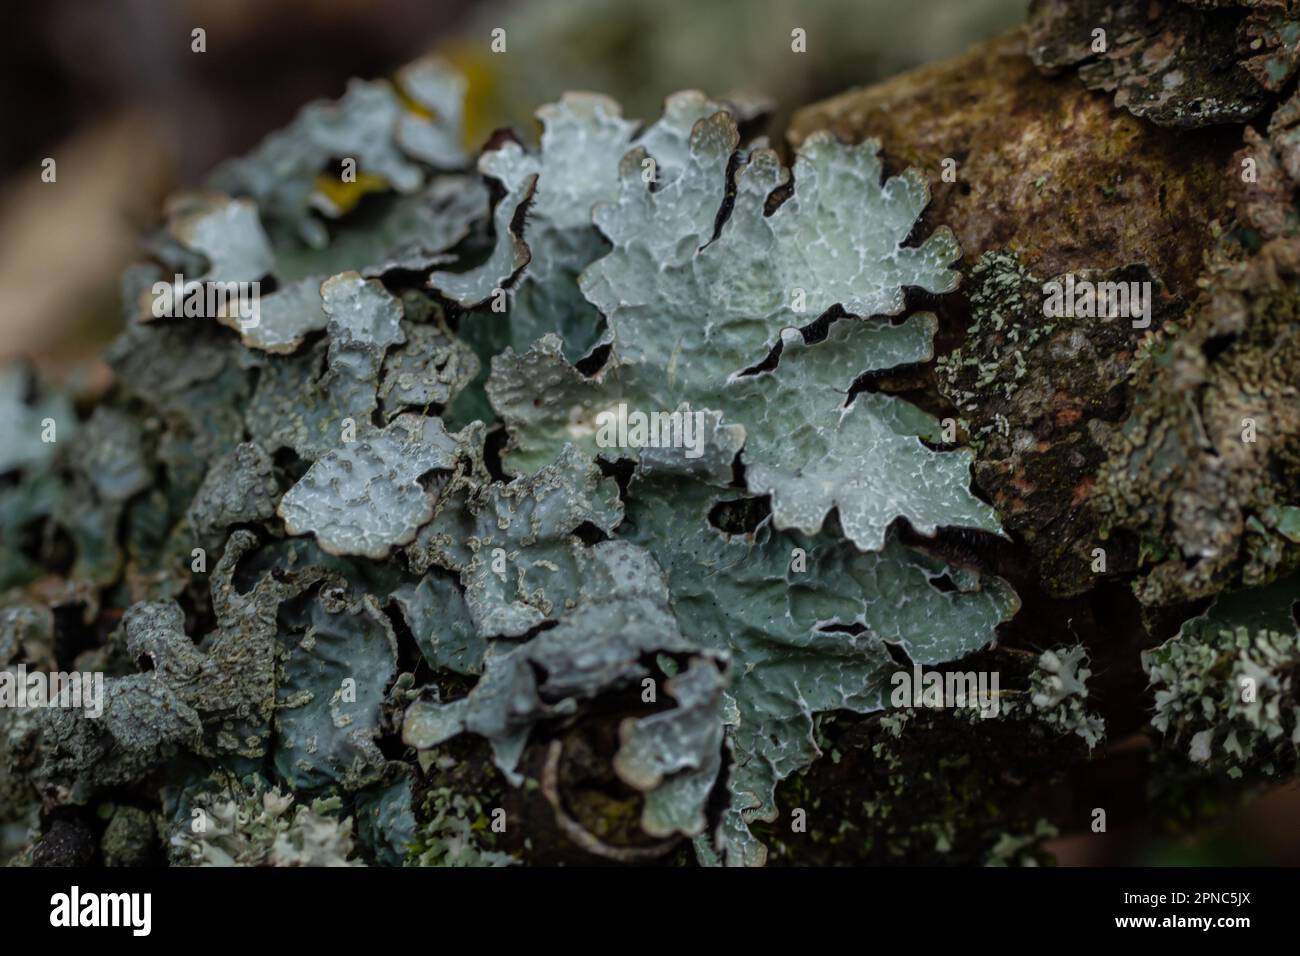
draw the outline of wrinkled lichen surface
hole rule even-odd
[[[1289,9],[1264,3],[1035,3],[1029,30],[796,116],[787,157],[741,134],[746,108],[684,91],[644,124],[605,97],[575,93],[541,109],[537,144],[498,134],[476,160],[461,152],[461,78],[432,60],[311,107],[248,155],[221,166],[201,192],[175,197],[122,286],[127,329],[108,354],[116,382],[93,404],[8,369],[1,380],[0,667],[104,673],[102,715],[71,708],[0,708],[0,849],[18,863],[473,866],[568,862],[1043,862],[1043,841],[1086,820],[1046,810],[1056,781],[1103,750],[1113,716],[1191,774],[1270,780],[1295,772],[1300,445],[1293,104],[1282,101],[1293,64]],[[1044,289],[1067,276],[1152,289],[1146,323],[1090,312],[1047,318]],[[260,311],[158,315],[156,286],[179,274],[201,282],[261,283]],[[1000,676],[979,708],[897,692],[900,675],[919,684]],[[1231,139],[1181,128],[1272,116]],[[1107,30],[1107,53],[1088,47],[1092,22]]]

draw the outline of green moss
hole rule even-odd
[[[148,811],[135,807],[123,805],[112,808],[108,823],[101,838],[101,852],[106,866],[140,866],[149,863],[158,850],[158,840],[152,816]]]

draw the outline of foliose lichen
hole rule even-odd
[[[117,863],[147,858],[151,839],[134,810],[158,803],[157,834],[171,862],[255,865],[508,863],[528,857],[511,810],[439,777],[442,748],[485,739],[504,793],[540,792],[556,828],[584,853],[625,861],[661,858],[690,846],[701,862],[762,863],[768,851],[754,829],[777,818],[777,789],[824,758],[818,727],[826,714],[879,714],[898,661],[941,667],[988,648],[1019,603],[1009,584],[975,566],[949,564],[924,545],[953,530],[991,539],[1003,530],[996,511],[971,491],[971,451],[940,445],[938,419],[900,397],[867,387],[871,374],[930,361],[937,323],[926,311],[905,316],[908,289],[943,297],[957,286],[958,244],[944,227],[913,238],[930,194],[917,172],[884,177],[879,145],[810,137],[788,168],[764,142],[743,143],[737,108],[690,91],[669,98],[662,119],[641,129],[606,99],[575,95],[541,111],[545,133],[535,149],[501,138],[478,160],[489,191],[458,149],[460,79],[428,61],[385,81],[354,84],[338,104],[316,104],[247,156],[221,167],[201,193],[179,197],[123,285],[127,330],[109,352],[116,382],[85,419],[22,378],[4,381],[12,481],[0,486],[0,521],[22,544],[3,556],[7,660],[67,668],[79,660],[106,671],[103,719],[68,710],[0,717],[4,821],[28,820],[32,806],[107,813],[109,833],[89,850]],[[257,320],[228,304],[214,314],[158,314],[156,295],[178,273],[202,283],[268,283]],[[1089,736],[1073,656],[1042,686],[1060,691],[1038,723],[1045,734]],[[669,432],[610,431],[610,416],[654,416]],[[574,792],[581,771],[605,791]],[[53,852],[52,823],[31,851]],[[47,418],[60,430],[56,441],[39,440]]]
[[[1154,691],[1153,727],[1190,762],[1206,770],[1220,770],[1235,778],[1245,775],[1272,777],[1293,774],[1300,751],[1300,690],[1293,678],[1300,655],[1300,629],[1292,610],[1300,595],[1300,578],[1294,575],[1263,588],[1241,591],[1220,598],[1206,613],[1185,623],[1176,637],[1144,655],[1143,664]]]

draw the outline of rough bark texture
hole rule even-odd
[[[1039,72],[1026,55],[1022,30],[973,47],[965,54],[805,108],[795,115],[787,137],[795,147],[817,129],[828,129],[848,141],[879,138],[887,161],[897,167],[916,166],[929,180],[933,197],[924,217],[927,225],[948,224],[956,233],[968,263],[990,250],[1010,248],[1034,274],[1046,276],[1087,269],[1107,270],[1145,262],[1175,295],[1192,296],[1214,220],[1224,217],[1233,181],[1226,171],[1228,158],[1240,145],[1240,133],[1209,130],[1174,133],[1141,120],[1114,105],[1108,95],[1090,91],[1072,74],[1050,77]],[[947,157],[957,161],[957,182],[943,182],[942,164]]]
[[[1296,373],[1299,257],[1276,206],[1290,197],[1288,156],[1259,154],[1267,192],[1244,193],[1237,173],[1243,128],[1180,129],[1158,126],[1116,105],[1111,89],[1091,90],[1071,72],[1049,77],[1035,68],[1020,30],[870,88],[851,91],[798,112],[787,136],[792,147],[825,128],[847,141],[880,138],[889,173],[913,166],[928,179],[933,196],[917,232],[952,227],[963,249],[963,286],[955,295],[913,297],[940,317],[939,362],[881,373],[861,387],[898,392],[960,423],[957,439],[976,451],[975,486],[996,505],[1012,538],[948,534],[909,543],[930,548],[956,564],[980,565],[1011,581],[1023,607],[994,646],[960,665],[1002,673],[1008,707],[1032,698],[1041,650],[1083,642],[1092,658],[1089,706],[1105,716],[1111,748],[1090,760],[1081,729],[1024,708],[1011,719],[985,722],[960,712],[840,716],[816,723],[817,743],[827,757],[780,785],[778,823],[760,829],[775,862],[1022,862],[1055,830],[1086,831],[1093,806],[1116,808],[1115,823],[1150,811],[1152,792],[1183,816],[1217,783],[1170,787],[1162,766],[1147,759],[1148,697],[1139,652],[1169,637],[1202,600],[1222,588],[1267,583],[1292,565],[1295,551],[1264,545],[1268,511],[1291,504],[1300,481]],[[610,770],[622,719],[645,711],[633,694],[602,699],[533,736],[520,762],[525,787],[507,786],[480,739],[449,744],[447,767],[431,752],[414,796],[422,820],[447,811],[451,794],[476,793],[474,807],[455,809],[468,822],[484,807],[504,807],[520,825],[490,850],[524,853],[532,863],[690,861],[689,843],[655,841],[639,828],[642,799]],[[1118,320],[1043,322],[1041,284],[1066,273],[1106,280],[1151,281],[1157,291],[1149,331]],[[74,863],[94,853],[84,820],[48,825],[30,860]],[[1281,410],[1279,424],[1260,446],[1230,446],[1240,415]],[[1241,208],[1261,226],[1246,264],[1229,262],[1224,246]],[[1184,554],[1152,554],[1152,542],[1171,541],[1186,549],[1218,548],[1216,558],[1188,564]],[[1173,462],[1147,460],[1145,435],[1159,429],[1177,450]],[[809,830],[792,837],[787,822],[795,808],[808,811]],[[1289,144],[1245,136],[1248,143],[1283,153]],[[1188,384],[1197,388],[1196,406],[1182,418]],[[1107,551],[1101,570],[1094,565],[1097,546]],[[1259,402],[1240,399],[1255,384]]]
[[[987,851],[989,826],[1032,833],[1038,813],[1070,828],[1086,829],[1088,807],[1121,808],[1126,819],[1165,814],[1196,817],[1198,807],[1219,801],[1228,790],[1146,756],[1150,738],[1126,736],[1141,728],[1149,705],[1138,651],[1170,637],[1178,622],[1203,605],[1188,604],[1226,589],[1271,581],[1295,564],[1284,533],[1267,516],[1296,498],[1295,282],[1289,146],[1244,131],[1260,167],[1260,182],[1242,184],[1243,126],[1178,130],[1116,106],[1115,85],[1038,71],[1020,30],[923,68],[797,112],[788,135],[793,146],[824,128],[849,141],[879,138],[888,164],[926,174],[934,198],[926,211],[926,226],[946,223],[956,232],[963,250],[963,289],[933,304],[942,321],[936,374],[916,370],[878,382],[942,413],[960,415],[961,440],[976,450],[975,486],[996,505],[1016,544],[982,554],[1014,582],[1027,607],[1004,633],[1004,650],[1048,646],[1072,635],[1092,653],[1096,677],[1092,697],[1106,716],[1111,744],[1054,790],[1042,787],[1069,760],[1051,747],[1030,748],[1000,770],[968,765],[964,776],[942,744],[953,728],[921,728],[900,765],[937,747],[931,765],[964,782],[937,805],[923,795],[888,801],[888,786],[872,793],[889,807],[882,823],[878,809],[842,807],[867,834],[862,852],[870,860],[916,851],[916,835],[929,832],[959,859],[969,841]],[[1067,273],[1096,280],[1151,280],[1155,290],[1149,331],[1130,328],[1128,320],[1044,319],[1043,282]],[[782,797],[842,792],[855,761],[818,764]],[[867,735],[867,778],[891,758],[877,728],[847,730],[845,740]],[[1239,434],[1244,415],[1270,421],[1270,438],[1245,444]],[[911,833],[912,849],[888,848],[898,832]],[[990,798],[1001,811],[990,818],[971,810]],[[1191,17],[1162,7],[1150,14]]]
[[[882,387],[922,391],[917,400],[956,410],[979,454],[976,481],[1035,553],[1045,588],[1058,595],[1080,594],[1094,582],[1093,548],[1107,544],[1106,575],[1135,571],[1141,543],[1125,532],[1110,536],[1114,507],[1087,508],[1107,443],[1134,409],[1133,373],[1146,333],[1125,323],[1074,319],[1045,328],[1038,290],[1045,281],[1068,273],[1099,280],[1150,279],[1157,289],[1150,329],[1174,332],[1192,322],[1185,314],[1207,279],[1206,260],[1235,219],[1238,208],[1268,205],[1254,193],[1244,193],[1235,152],[1242,143],[1242,127],[1178,130],[1158,126],[1115,105],[1106,91],[1092,92],[1072,73],[1046,77],[1026,56],[1024,33],[1019,31],[974,48],[967,54],[807,108],[796,116],[789,135],[795,145],[820,128],[851,141],[879,137],[888,161],[924,171],[934,192],[926,222],[950,224],[963,247],[966,285],[960,294],[938,300],[940,354],[962,347],[935,381],[924,377],[883,382]],[[1157,595],[1159,604],[1207,596],[1204,587]],[[946,159],[956,160],[956,181],[944,181]],[[977,268],[980,257],[992,251],[1004,258]]]

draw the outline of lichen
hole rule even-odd
[[[363,866],[355,857],[352,820],[328,815],[324,804],[295,806],[295,798],[275,788],[237,788],[199,795],[191,808],[191,816],[169,829],[168,850],[173,866]]]
[[[1292,610],[1300,596],[1300,577],[1294,575],[1266,587],[1224,595],[1203,615],[1186,622],[1176,637],[1142,656],[1154,694],[1153,727],[1191,763],[1209,770],[1220,770],[1235,778],[1248,774],[1270,777],[1293,774],[1300,751],[1300,688],[1294,684],[1293,675],[1300,657],[1300,632]]]
[[[1042,843],[1057,833],[1042,817],[1042,798],[1059,775],[1091,747],[1082,730],[1101,732],[1101,721],[1082,706],[1085,690],[1054,688],[1055,703],[1036,704],[1033,698],[1048,688],[1059,670],[1043,656],[1017,651],[987,651],[955,666],[995,670],[1001,674],[997,717],[984,717],[978,707],[897,708],[857,718],[841,714],[825,715],[816,722],[816,744],[831,756],[792,776],[777,788],[777,818],[756,827],[778,863],[922,863],[934,865],[1034,865],[1051,859]],[[1031,777],[1022,771],[1030,753],[1035,767]],[[794,811],[803,810],[803,829],[794,827]],[[1062,648],[1062,657],[1080,653]]]
[[[489,819],[480,801],[472,795],[454,793],[445,787],[429,791],[425,799],[425,819],[418,828],[405,860],[407,866],[492,867],[508,866],[518,862],[507,853],[492,848],[494,841]]]
[[[1197,766],[1281,777],[1295,770],[1294,619],[1219,619],[1229,604],[1294,593],[1300,526],[1295,320],[1300,261],[1292,231],[1293,106],[1245,143],[1265,182],[1224,226],[1202,222],[1225,194],[1222,146],[1166,138],[1074,84],[1049,96],[1013,41],[998,42],[895,111],[867,90],[828,108],[843,136],[803,130],[788,158],[744,134],[747,106],[686,91],[643,127],[603,96],[573,94],[542,110],[539,144],[495,136],[475,166],[459,149],[461,80],[431,61],[319,105],[169,208],[122,287],[128,328],[109,352],[115,380],[103,395],[74,402],[19,372],[0,380],[0,530],[18,546],[0,557],[0,662],[105,670],[105,714],[0,712],[0,848],[33,859],[145,864],[160,846],[172,862],[253,865],[508,865],[528,861],[1046,863],[1050,837],[1079,820],[1042,819],[1050,786],[1103,741],[1097,683],[1211,599],[1215,608],[1148,656],[1156,728]],[[1222,52],[1222,31],[1183,29],[1212,15],[1187,3],[1138,27],[1120,19],[1114,54],[1082,68],[1135,112],[1178,127],[1262,111],[1291,81],[1291,40],[1262,10],[1216,13],[1261,43],[1229,76],[1164,79]],[[258,326],[230,316],[155,316],[147,307],[153,283],[173,276],[267,283]],[[1150,329],[1109,316],[1046,317],[1042,286],[1070,270],[1081,280],[1151,283]],[[898,708],[888,690],[896,674],[968,671],[1000,673],[996,717],[965,708]],[[974,110],[1015,114],[980,133],[916,113],[951,93],[973,61]],[[691,425],[652,442],[608,437],[609,417],[633,412]],[[1118,593],[1126,631],[1104,646],[1105,604]],[[1168,220],[1192,219],[1214,243],[1174,242]],[[1186,177],[1161,176],[1174,143],[1187,142]],[[949,153],[978,189],[934,178]],[[1154,30],[1178,27],[1181,46],[1156,58]],[[1099,178],[1066,175],[1085,141]],[[987,63],[1012,51],[1017,65],[995,84]],[[1247,678],[1258,696],[1232,697]]]
[[[1261,4],[1255,11],[1250,0],[1236,0],[1206,8],[1193,1],[1148,4],[1141,0],[1033,0],[1030,10],[1028,47],[1031,56],[1040,67],[1056,69],[1077,65],[1080,79],[1091,88],[1115,93],[1115,104],[1162,125],[1185,127],[1244,121],[1259,112],[1271,92],[1278,90],[1295,69],[1296,36],[1286,28],[1288,12]]]
[[[1073,647],[1046,651],[1039,658],[1038,666],[1030,679],[1029,702],[1039,713],[1037,719],[1063,733],[1072,733],[1082,738],[1091,750],[1098,744],[1104,733],[1104,725],[1101,718],[1087,712],[1088,682],[1091,670],[1083,665],[1087,662],[1087,650],[1079,644]]]
[[[972,266],[968,288],[972,319],[961,345],[936,363],[938,387],[959,413],[946,440],[966,439],[975,450],[974,473],[978,484],[991,498],[1008,528],[1023,536],[1039,563],[1040,578],[1051,593],[1066,596],[1087,592],[1105,574],[1123,571],[1125,554],[1103,538],[1103,520],[1091,505],[1093,486],[1106,454],[1104,446],[1128,411],[1130,369],[1148,331],[1136,327],[1129,316],[1046,315],[1048,286],[1065,283],[1066,277],[1040,278],[1027,271],[1013,252],[988,252]],[[1092,283],[1147,283],[1152,314],[1135,321],[1156,330],[1178,321],[1182,307],[1144,267],[1137,265],[1109,272],[1081,272],[1069,280]],[[1098,566],[1096,548],[1107,550],[1106,566]]]
[[[1099,470],[1092,497],[1106,530],[1122,529],[1139,537],[1143,551],[1136,590],[1143,603],[1159,605],[1211,596],[1223,588],[1266,584],[1296,566],[1300,553],[1278,527],[1300,481],[1300,406],[1298,402],[1300,349],[1300,244],[1279,238],[1245,261],[1221,261],[1208,276],[1208,289],[1194,306],[1186,333],[1154,346],[1132,372],[1133,406],[1127,420],[1103,442],[1107,460]]]
[[[435,496],[422,488],[419,479],[435,469],[449,470],[455,464],[457,443],[438,420],[413,415],[401,416],[382,430],[363,432],[360,437],[327,453],[286,493],[277,510],[290,534],[312,533],[328,553],[383,558],[395,547],[408,543],[433,514]]]

